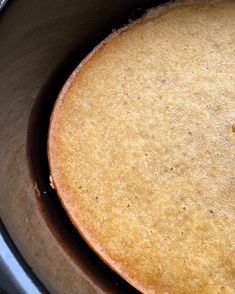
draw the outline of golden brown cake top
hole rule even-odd
[[[56,103],[51,120],[49,135],[48,152],[53,182],[62,203],[73,223],[85,239],[104,261],[136,288],[146,293],[235,293],[235,226],[234,152],[235,94],[235,1],[194,1],[195,3],[172,4],[150,12],[141,20],[114,34],[105,41],[77,68],[63,88]]]

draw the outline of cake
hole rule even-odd
[[[114,32],[92,51],[71,75],[61,91],[55,104],[50,123],[48,143],[48,153],[52,184],[56,190],[62,204],[75,227],[99,257],[124,279],[143,293],[235,293],[235,183],[234,179],[235,163],[234,148],[235,140],[235,0],[209,1],[191,1],[187,0],[167,4],[150,10],[141,18]]]

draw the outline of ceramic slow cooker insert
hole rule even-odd
[[[74,228],[62,207],[54,190],[50,187],[48,163],[46,146],[50,114],[59,91],[70,74],[80,61],[101,41],[114,29],[120,27],[131,19],[138,18],[148,7],[155,6],[165,1],[143,0],[120,0],[112,2],[106,0],[86,1],[69,0],[41,1],[37,0],[25,1],[10,0],[0,14],[0,139],[1,148],[0,152],[1,172],[0,218],[18,250],[30,269],[45,288],[52,293],[133,293],[137,291],[123,280],[101,261],[83,240]]]

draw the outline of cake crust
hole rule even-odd
[[[48,155],[53,184],[64,207],[74,225],[86,241],[109,266],[140,291],[146,293],[235,293],[234,235],[234,135],[232,129],[234,125],[235,87],[234,79],[235,73],[235,1],[190,1],[171,3],[149,11],[145,16],[112,34],[93,50],[71,75],[59,95],[51,117],[48,142]]]

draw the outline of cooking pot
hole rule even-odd
[[[0,167],[0,218],[20,254],[45,291],[52,293],[134,293],[138,292],[129,285],[103,263],[89,247],[74,228],[62,207],[55,192],[50,186],[47,153],[47,135],[49,120],[53,105],[62,86],[72,71],[91,50],[114,29],[118,28],[141,15],[148,8],[159,4],[165,1],[143,0],[118,0],[114,1],[102,0],[49,0],[45,1],[33,0],[10,0],[0,14]]]

